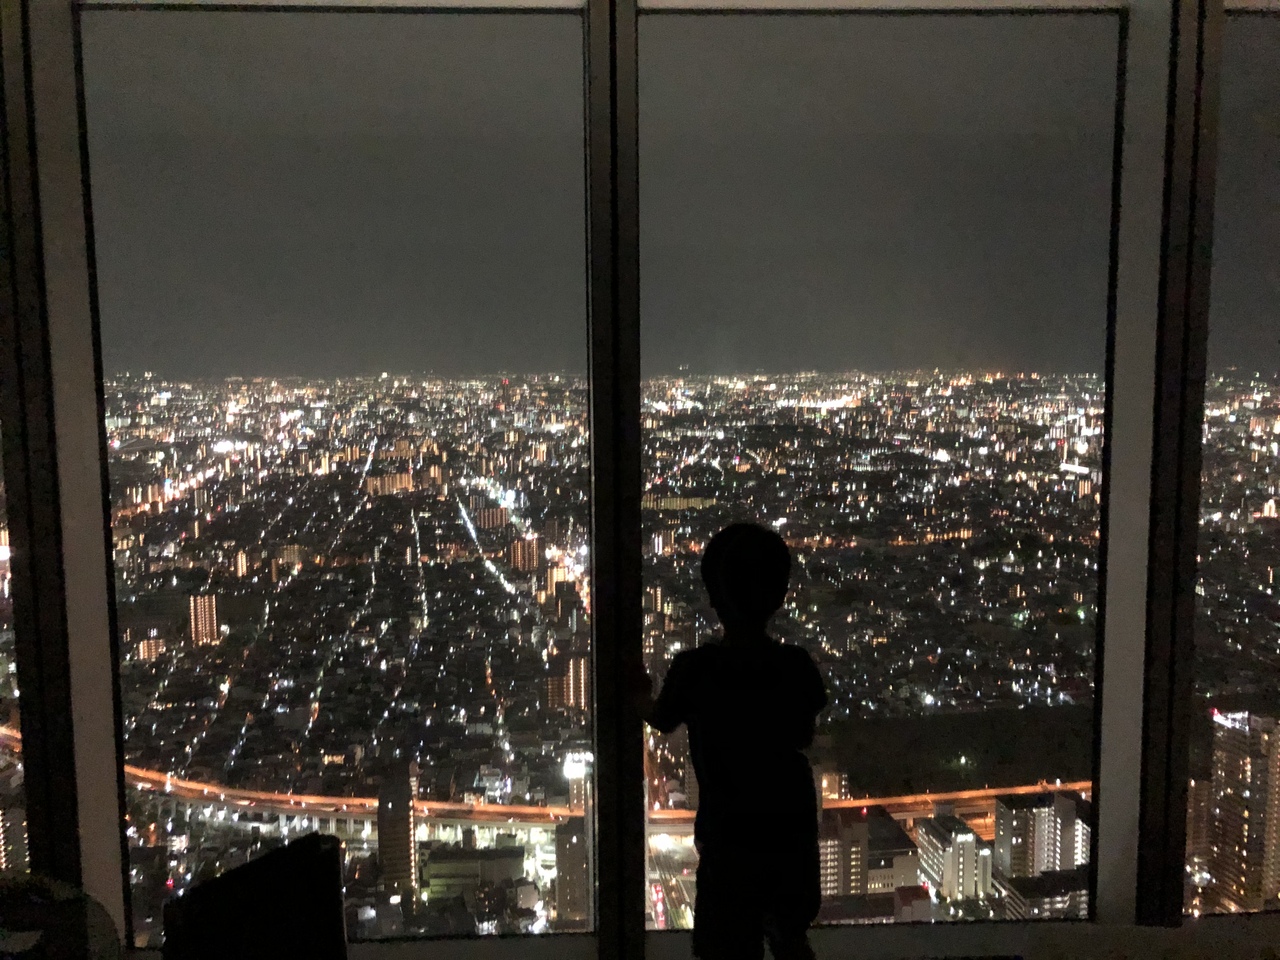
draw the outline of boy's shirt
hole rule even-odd
[[[811,744],[816,717],[828,700],[823,681],[810,655],[801,648],[768,639],[736,648],[713,642],[675,656],[648,722],[664,734],[684,723],[688,726],[691,756],[700,789],[694,837],[702,845],[723,841],[747,843],[750,838],[742,833],[748,823],[768,822],[775,837],[779,830],[802,839],[816,833],[817,804],[812,771],[802,751]]]

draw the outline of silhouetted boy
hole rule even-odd
[[[714,535],[703,554],[701,572],[712,604],[724,627],[723,639],[676,655],[656,702],[645,696],[644,719],[664,734],[686,723],[700,797],[695,824],[695,845],[699,852],[693,950],[701,960],[754,960],[762,957],[766,938],[775,959],[812,958],[806,933],[819,908],[818,806],[811,767],[802,751],[812,743],[816,717],[827,701],[821,676],[806,650],[771,639],[765,629],[787,594],[791,556],[778,534],[757,525],[735,524]]]

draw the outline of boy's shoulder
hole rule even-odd
[[[715,661],[722,651],[720,643],[710,642],[693,648],[679,652],[672,659],[671,664],[673,668],[677,666],[687,669],[696,669]]]
[[[716,641],[710,641],[676,654],[671,660],[670,671],[676,673],[687,679],[700,678],[718,673],[725,664],[725,658],[728,652],[722,644]]]

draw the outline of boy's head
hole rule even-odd
[[[738,523],[727,527],[711,538],[703,554],[701,573],[713,607],[727,630],[761,629],[782,604],[788,589],[791,559],[787,545],[777,533],[755,524]]]

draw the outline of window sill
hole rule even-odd
[[[1167,960],[1229,960],[1258,957],[1280,939],[1280,914],[1203,917],[1174,930],[1071,922],[942,924],[825,927],[814,930],[810,937],[819,960],[844,960],[854,949],[861,960],[900,960],[907,957],[964,957],[1015,955],[1031,960],[1147,960],[1155,955]],[[352,960],[502,960],[519,957],[523,960],[587,960],[595,957],[595,938],[589,935],[353,943],[348,954]],[[646,939],[646,960],[688,960],[691,951],[688,932],[648,932]],[[127,951],[128,960],[160,960],[159,950]]]

